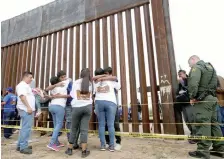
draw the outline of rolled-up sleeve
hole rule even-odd
[[[22,95],[26,96],[27,92],[26,88],[21,85],[17,87],[17,93],[18,97],[22,96]]]

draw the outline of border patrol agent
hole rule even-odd
[[[200,123],[197,125],[195,125],[196,131],[196,136],[211,136],[222,137],[222,133],[217,121],[217,114],[216,110],[217,102],[216,94],[217,82],[217,75],[215,70],[211,64],[203,62],[198,56],[194,55],[189,58],[188,62],[191,69],[189,76],[188,83],[188,88],[190,99],[190,104],[194,106],[195,123]],[[218,141],[200,140],[197,144],[197,151],[189,152],[190,157],[209,159],[210,155],[209,147],[213,144],[213,149],[211,150],[211,155],[216,155],[220,157],[224,157],[224,141]],[[210,125],[206,123],[212,123]],[[213,153],[212,151],[217,151]]]

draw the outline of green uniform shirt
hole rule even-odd
[[[209,63],[205,63],[205,62],[201,60],[202,61],[196,62],[198,63],[194,66],[192,68],[189,75],[188,82],[188,87],[189,95],[190,99],[195,99],[203,92],[208,90],[211,92],[215,92],[217,85],[217,76],[216,72],[213,67]],[[209,83],[210,81],[210,85]]]

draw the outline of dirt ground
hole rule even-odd
[[[192,145],[188,144],[188,142],[183,140],[181,141],[168,140],[135,138],[127,137],[122,137],[122,150],[120,151],[111,152],[107,151],[103,152],[99,151],[99,140],[97,136],[89,135],[89,150],[91,151],[91,155],[87,159],[129,159],[185,159],[192,158],[188,156],[188,151],[195,150],[196,145]],[[78,150],[73,152],[73,156],[68,156],[64,153],[67,148],[61,148],[59,152],[50,151],[46,146],[51,138],[47,136],[39,137],[39,133],[36,132],[32,134],[31,144],[29,144],[33,146],[33,155],[25,155],[21,154],[15,150],[16,146],[17,134],[13,134],[12,139],[7,140],[2,137],[1,148],[1,158],[4,159],[58,159],[75,158],[79,159],[82,153]],[[62,143],[66,144],[67,141],[64,133],[59,139]],[[219,159],[215,157],[211,157],[211,159]]]

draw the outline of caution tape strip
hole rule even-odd
[[[219,141],[224,141],[224,137],[205,136],[201,136],[181,135],[163,134],[146,133],[124,132],[115,132],[115,135],[131,137],[144,138],[151,138],[168,139],[183,139],[188,140],[186,139],[198,140],[202,140]],[[52,132],[53,130],[53,128],[47,128],[37,127],[33,127],[32,130],[37,131],[41,131]],[[3,125],[0,127],[5,128],[11,128],[18,129],[22,128],[20,126],[8,125]],[[98,131],[93,130],[89,130],[89,134],[98,135]],[[61,129],[61,132],[70,132],[69,129]],[[108,132],[105,133],[108,134]]]

